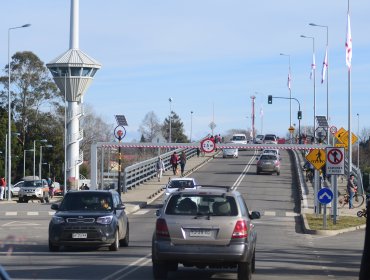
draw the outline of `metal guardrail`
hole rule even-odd
[[[125,168],[123,172],[123,183],[122,187],[125,192],[129,189],[131,189],[153,178],[157,175],[156,163],[159,157],[155,157],[139,163],[137,163],[132,165]],[[171,151],[161,155],[163,161],[165,166],[165,170],[171,169],[170,158],[174,151],[179,154],[184,151],[187,159],[188,159],[196,155],[197,153],[196,149],[192,148],[188,148],[184,149],[180,149],[172,150]]]

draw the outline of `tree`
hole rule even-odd
[[[180,118],[179,117],[175,112],[171,111],[171,141],[177,143],[185,143],[189,141],[187,137],[184,133],[184,125]],[[167,139],[169,139],[169,118],[166,118],[163,123],[162,130],[163,136]]]
[[[142,135],[140,143],[144,139],[145,142],[151,142],[160,131],[161,133],[161,126],[159,122],[158,118],[154,112],[155,111],[151,111],[146,114],[146,115],[139,128],[139,133],[140,131]]]

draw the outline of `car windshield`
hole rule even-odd
[[[42,187],[42,181],[40,180],[35,180],[33,181],[25,181],[23,185],[23,187]]]
[[[264,150],[263,153],[268,153],[277,154],[277,150]]]
[[[238,216],[238,211],[236,202],[233,196],[229,196],[206,194],[191,194],[187,195],[177,194],[172,196],[167,205],[165,212],[168,215],[196,215],[219,216]]]
[[[194,184],[193,181],[189,180],[173,180],[175,181],[170,181],[168,188],[194,188]]]
[[[276,140],[274,136],[265,136],[264,140],[270,140],[275,141]]]
[[[260,160],[277,160],[277,157],[275,155],[269,154],[263,154],[260,158]]]
[[[59,208],[60,211],[110,211],[113,207],[111,196],[109,194],[101,193],[89,193],[85,191],[84,192],[68,193],[63,200]]]
[[[243,141],[247,139],[243,136],[233,136],[232,140],[235,141]]]

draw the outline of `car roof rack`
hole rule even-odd
[[[201,188],[215,188],[226,189],[227,193],[228,192],[232,191],[233,188],[230,186],[225,186],[209,185],[200,185]]]

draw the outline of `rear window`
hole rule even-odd
[[[277,157],[275,155],[269,154],[263,154],[260,158],[260,160],[277,160]]]
[[[176,194],[171,197],[167,205],[165,212],[168,215],[196,215],[219,216],[237,216],[238,214],[237,205],[234,197],[232,196],[203,195],[198,194],[190,195],[186,195]]]
[[[59,210],[62,211],[110,211],[113,206],[112,196],[108,193],[99,193],[77,192],[75,193],[68,193],[63,200],[60,206]]]
[[[168,188],[194,188],[194,184],[193,181],[189,180],[176,180],[174,181],[170,181],[169,186],[168,184]]]
[[[233,136],[232,141],[242,141],[246,140],[246,136]]]
[[[269,140],[276,141],[276,137],[272,136],[267,136],[269,135],[265,136],[264,140]]]

